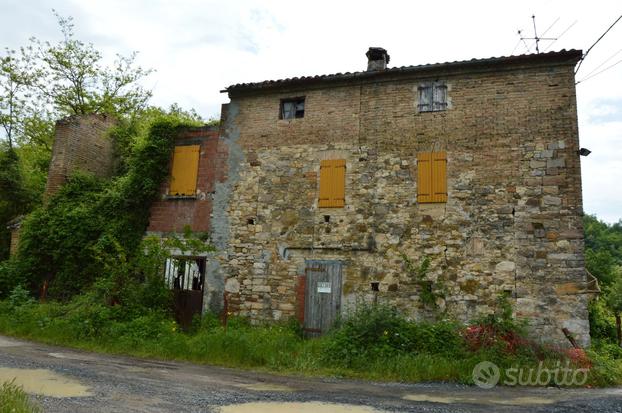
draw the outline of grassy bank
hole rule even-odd
[[[474,366],[483,361],[491,361],[500,367],[503,381],[505,371],[514,367],[537,369],[539,363],[552,368],[561,364],[574,368],[590,368],[587,385],[602,386],[622,383],[622,363],[609,355],[592,352],[575,354],[528,343],[518,334],[498,320],[483,321],[466,329],[454,322],[416,323],[408,321],[388,307],[363,307],[330,334],[319,339],[303,339],[296,323],[259,326],[251,326],[242,318],[231,318],[226,330],[214,316],[205,316],[194,324],[192,331],[182,332],[174,321],[161,313],[148,313],[128,319],[121,306],[87,305],[79,299],[68,304],[3,301],[0,305],[0,333],[47,343],[103,352],[169,360],[179,360],[216,365],[286,373],[321,375],[407,382],[440,381],[473,383],[472,373]]]
[[[0,413],[37,413],[42,411],[38,405],[32,402],[22,388],[16,385],[12,382],[6,382],[0,385]]]

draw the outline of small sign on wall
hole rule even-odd
[[[320,293],[331,293],[331,283],[329,282],[318,282],[317,285],[317,292]]]

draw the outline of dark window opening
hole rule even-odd
[[[281,100],[280,109],[280,119],[286,119],[303,118],[305,110],[305,97],[299,97],[297,98],[285,99]]]
[[[165,267],[165,281],[167,286],[174,290],[202,290],[205,278],[206,260],[201,257],[171,257],[166,260]]]
[[[420,112],[426,112],[443,111],[447,109],[447,87],[445,84],[438,82],[433,82],[418,86],[419,95],[418,108]]]
[[[379,291],[379,282],[371,282],[371,291]]]
[[[330,221],[330,215],[324,215],[324,221],[325,223],[329,223]]]
[[[248,218],[247,220],[247,224],[250,225],[255,225],[255,219],[253,218]]]

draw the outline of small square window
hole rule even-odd
[[[419,93],[418,108],[419,112],[426,112],[443,111],[447,109],[447,87],[444,83],[438,82],[432,82],[420,85],[418,89]]]
[[[305,97],[298,97],[296,98],[285,99],[281,100],[280,111],[280,119],[286,119],[303,118],[305,109]]]

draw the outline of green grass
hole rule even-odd
[[[291,374],[344,377],[388,381],[417,382],[447,382],[472,383],[471,375],[474,365],[485,360],[493,361],[502,369],[518,366],[536,368],[541,358],[550,366],[560,360],[559,353],[552,352],[536,355],[531,348],[510,354],[495,347],[473,350],[468,347],[459,333],[460,326],[452,322],[426,323],[414,323],[381,309],[372,309],[353,317],[332,333],[319,339],[303,339],[295,322],[273,325],[252,326],[240,318],[231,318],[226,331],[214,316],[205,316],[194,324],[191,332],[182,332],[176,323],[162,314],[150,313],[131,319],[126,319],[121,306],[86,305],[78,299],[68,304],[49,303],[39,304],[28,302],[20,304],[7,300],[0,303],[0,333],[47,343],[101,352],[167,360],[172,360]],[[622,362],[606,353],[590,352],[593,365],[590,373],[588,384],[596,386],[622,384]]]
[[[21,387],[17,385],[12,382],[4,382],[0,387],[0,413],[37,413],[42,411],[40,407],[31,401]]]

